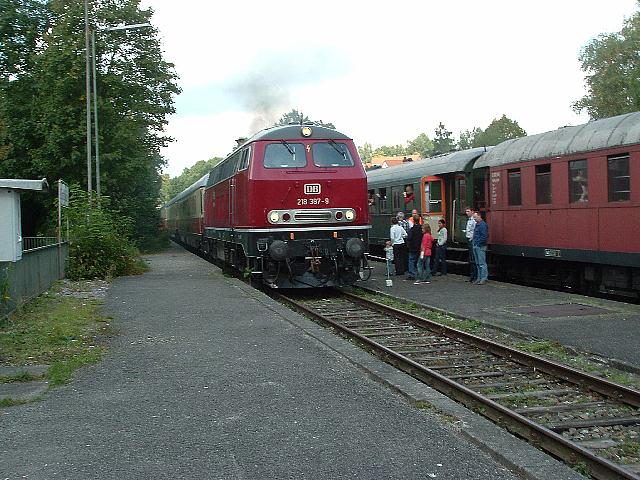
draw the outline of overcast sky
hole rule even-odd
[[[335,123],[337,129],[352,137],[358,146],[368,142],[374,146],[403,144],[424,132],[432,138],[440,120],[457,138],[461,130],[486,127],[492,120],[506,114],[531,135],[588,121],[587,114],[575,115],[570,104],[585,95],[584,78],[578,59],[581,47],[601,33],[620,31],[624,20],[637,11],[636,0],[539,0],[535,1],[477,0],[420,1],[398,0],[392,2],[332,0],[317,2],[285,1],[255,1],[215,2],[204,0],[142,0],[142,6],[154,8],[153,24],[159,29],[166,60],[175,64],[183,93],[176,98],[176,114],[169,119],[168,133],[176,140],[161,152],[169,162],[165,172],[175,176],[198,161],[229,154],[237,139],[268,126],[294,107],[312,119]]]

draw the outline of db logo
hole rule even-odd
[[[304,184],[304,193],[308,195],[313,194],[320,194],[321,192],[321,185],[319,184]]]

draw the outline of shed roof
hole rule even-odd
[[[490,147],[475,148],[406,163],[396,166],[384,169],[371,170],[367,172],[368,182],[369,187],[374,187],[405,183],[412,183],[424,176],[438,175],[455,172],[463,172],[469,167],[469,163],[485,153]]]
[[[557,130],[535,135],[508,140],[495,147],[476,162],[475,167],[491,167],[571,154],[640,143],[640,112],[626,114],[594,121],[578,126],[563,127]]]
[[[3,188],[15,190],[43,191],[48,191],[49,186],[46,178],[39,180],[13,179],[0,179],[0,188]]]

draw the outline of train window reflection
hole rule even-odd
[[[629,158],[629,154],[621,154],[623,155],[609,156],[608,159],[608,196],[609,202],[622,201],[626,201],[630,200],[630,181]]]
[[[425,191],[425,195],[426,213],[438,213],[442,212],[442,186],[440,181],[432,181],[424,184]]]
[[[355,165],[346,145],[344,143],[340,143],[333,141],[335,142],[324,142],[312,144],[312,151],[314,164],[319,167],[349,167]]]
[[[302,143],[275,143],[266,145],[264,156],[264,168],[298,168],[306,166],[306,157],[304,147]]]
[[[587,160],[569,161],[569,187],[570,203],[583,202],[588,202],[588,171]]]

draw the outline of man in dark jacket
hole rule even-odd
[[[423,234],[421,225],[420,224],[420,217],[416,210],[412,215],[413,225],[409,231],[407,238],[408,260],[408,273],[407,280],[415,280],[417,273],[417,262],[419,258]]]
[[[479,212],[474,212],[473,217],[476,222],[472,241],[473,245],[473,251],[476,262],[477,270],[477,280],[474,284],[484,285],[488,279],[488,269],[486,261],[486,255],[488,236],[488,226],[483,220]]]

